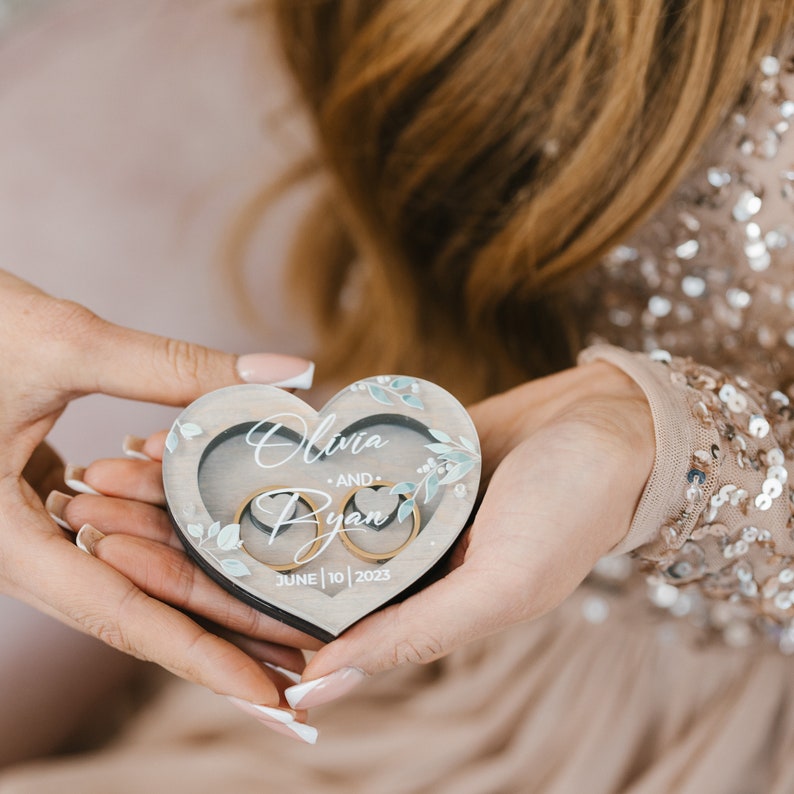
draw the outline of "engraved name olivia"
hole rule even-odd
[[[304,417],[291,413],[279,413],[262,420],[249,430],[245,438],[247,444],[253,447],[256,464],[263,468],[275,468],[287,462],[301,451],[304,463],[311,464],[342,451],[355,455],[359,454],[370,448],[380,449],[389,444],[388,440],[375,433],[370,434],[366,431],[359,431],[347,435],[337,432],[331,433],[337,416],[333,413],[328,414],[310,434]],[[293,431],[297,425],[299,429],[300,441],[277,441],[273,440],[285,427]],[[266,462],[264,452],[279,447],[289,448],[285,455],[279,458],[277,453],[275,462]],[[253,438],[260,430],[263,434],[257,439]],[[290,420],[286,426],[282,420]]]

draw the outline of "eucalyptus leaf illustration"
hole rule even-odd
[[[176,433],[172,429],[169,433],[166,438],[165,445],[167,450],[171,453],[173,453],[177,447],[179,442],[179,439]]]
[[[240,525],[236,523],[227,525],[220,530],[216,542],[218,547],[224,550],[231,550],[237,548],[240,542]]]
[[[239,577],[251,575],[251,572],[243,562],[235,559],[225,559],[219,561],[225,573],[232,576]]]
[[[440,480],[440,484],[444,485],[455,482],[463,478],[474,466],[475,462],[471,460],[456,465]]]
[[[398,522],[402,523],[405,519],[412,514],[414,507],[415,502],[413,498],[407,500],[401,504],[398,510]]]
[[[387,405],[393,405],[386,392],[378,385],[371,383],[367,383],[366,386],[373,399],[382,404]]]
[[[424,405],[420,398],[413,394],[400,394],[401,399],[405,404],[409,406],[420,410],[424,410]]]
[[[432,501],[438,491],[439,481],[437,474],[435,472],[427,478],[425,485],[425,497],[424,502],[426,504]]]
[[[199,424],[188,422],[180,425],[179,428],[181,434],[183,438],[188,439],[201,435],[203,431]]]
[[[460,435],[460,440],[464,447],[468,449],[473,452],[476,452],[476,448],[472,441]]]
[[[445,453],[452,452],[452,447],[445,443],[432,443],[424,445],[426,448],[435,454],[439,455]]]
[[[438,442],[448,443],[452,441],[451,437],[445,432],[440,430],[430,428],[428,431]]]
[[[472,455],[466,452],[458,451],[454,451],[447,452],[440,456],[442,460],[453,463],[464,463],[472,460]]]
[[[190,524],[190,522],[187,526],[187,530],[189,534],[193,537],[198,539],[202,538],[204,533],[204,527],[200,524]]]
[[[414,492],[416,489],[416,484],[412,482],[405,481],[400,483],[395,484],[390,490],[390,494],[398,495],[410,493]]]
[[[397,390],[409,387],[416,382],[413,378],[405,376],[399,376],[391,381],[390,387]]]
[[[216,521],[209,527],[208,534],[209,538],[215,537],[220,531],[221,525],[220,521]]]

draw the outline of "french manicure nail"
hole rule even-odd
[[[296,738],[310,744],[315,744],[317,740],[318,730],[312,726],[296,721],[294,713],[288,710],[258,705],[244,700],[229,696],[227,698],[231,703],[244,712],[255,718],[260,722],[276,732]]]
[[[106,536],[101,532],[90,524],[84,524],[77,533],[76,540],[76,544],[80,549],[95,557],[95,544],[100,540]]]
[[[313,726],[296,721],[292,723],[288,724],[283,727],[294,733],[297,737],[308,744],[313,745],[317,742],[318,736],[318,730]]]
[[[74,497],[53,489],[47,497],[44,505],[46,510],[55,523],[59,526],[72,532],[74,531],[65,519],[64,514],[66,507]]]
[[[330,702],[346,694],[358,685],[366,678],[366,674],[358,668],[350,667],[345,667],[320,678],[290,687],[285,690],[285,696],[289,704],[294,708],[307,709]]]
[[[95,495],[100,495],[99,492],[84,482],[84,476],[87,468],[68,463],[64,471],[64,481],[67,486],[73,490],[79,493]]]
[[[313,745],[317,742],[318,732],[316,728],[310,725],[296,721],[294,722],[285,724],[271,721],[259,720],[260,724],[277,733],[285,735],[291,738],[300,740],[308,744]]]
[[[285,724],[295,722],[295,714],[291,711],[284,709],[255,704],[229,695],[227,699],[238,708],[258,719],[265,719]]]
[[[239,357],[237,361],[237,371],[240,378],[247,383],[256,383],[272,385],[283,388],[308,389],[312,386],[314,371],[314,363],[298,357],[276,354],[248,354]]]
[[[123,453],[127,456],[131,458],[148,461],[153,459],[143,452],[146,439],[131,435],[126,435],[123,440],[122,447]]]
[[[298,684],[301,678],[300,674],[269,662],[263,662],[264,666],[278,673],[294,683],[294,684]]]
[[[299,374],[293,377],[273,382],[271,385],[286,389],[294,389],[307,390],[311,388],[313,381],[315,366],[312,361],[308,367]]]

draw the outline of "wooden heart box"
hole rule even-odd
[[[318,412],[297,397],[278,388],[259,385],[228,387],[201,397],[181,412],[167,437],[163,473],[167,505],[176,530],[189,553],[207,574],[238,598],[326,642],[407,589],[432,568],[451,547],[468,520],[477,494],[481,465],[477,433],[465,409],[449,393],[430,382],[403,376],[379,376],[356,382],[335,396]]]

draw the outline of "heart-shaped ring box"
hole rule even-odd
[[[225,589],[252,606],[327,642],[364,616],[398,596],[432,568],[451,547],[470,516],[477,493],[481,466],[477,433],[463,406],[445,390],[427,381],[405,376],[379,376],[358,381],[336,395],[318,412],[297,397],[278,388],[261,385],[234,386],[204,395],[186,408],[176,420],[166,440],[163,474],[167,505],[178,535],[199,566]]]

